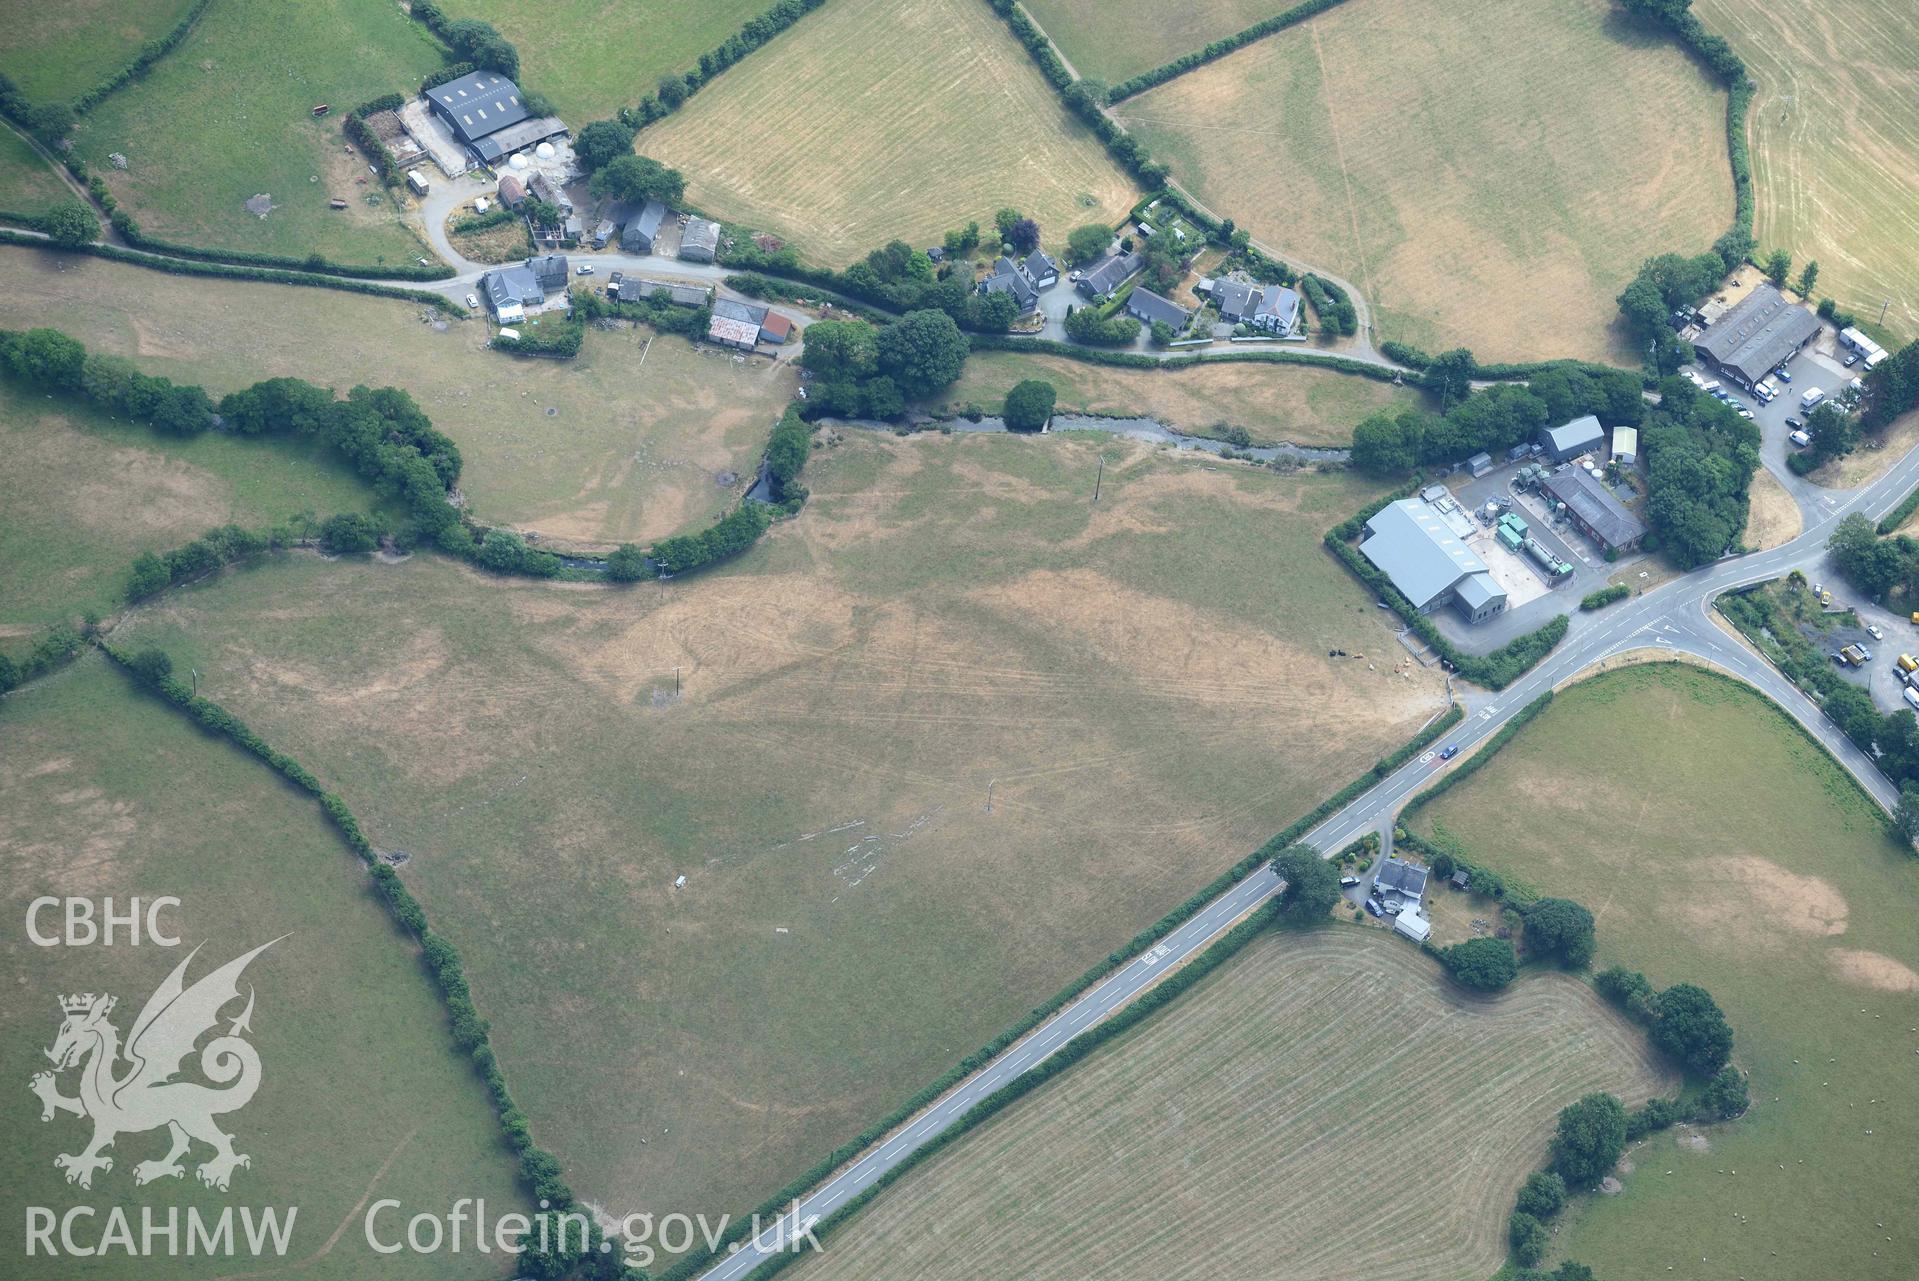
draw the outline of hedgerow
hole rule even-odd
[[[174,49],[186,37],[210,4],[212,0],[195,0],[181,20],[166,34],[143,44],[140,51],[132,61],[83,94],[72,103],[74,115],[85,115],[112,93],[146,74],[152,65]]]
[[[762,46],[822,4],[825,0],[780,0],[776,4],[743,24],[740,30],[714,49],[700,55],[696,66],[679,75],[662,77],[656,92],[648,94],[634,108],[623,107],[616,113],[621,123],[636,131],[669,116],[702,87],[726,69]]]
[[[1625,599],[1630,595],[1630,587],[1620,584],[1597,590],[1582,598],[1580,605],[1582,610],[1593,611]]]
[[[1123,81],[1109,90],[1106,101],[1115,104],[1218,59],[1238,49],[1334,7],[1343,0],[1304,0],[1304,2],[1229,36],[1212,42],[1200,49]]]

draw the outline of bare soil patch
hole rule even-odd
[[[1877,952],[1834,948],[1826,954],[1836,974],[1846,982],[1880,991],[1900,993],[1919,991],[1919,972],[1892,957]]]

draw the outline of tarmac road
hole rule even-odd
[[[1876,482],[1852,493],[1823,493],[1801,504],[1806,528],[1797,538],[1773,550],[1723,560],[1583,619],[1553,654],[1507,690],[1466,699],[1467,719],[1434,746],[1459,746],[1461,760],[1534,699],[1604,659],[1635,650],[1666,649],[1700,658],[1759,689],[1807,728],[1888,809],[1897,801],[1897,792],[1865,755],[1771,665],[1713,619],[1711,600],[1731,589],[1782,576],[1796,567],[1814,578],[1832,578],[1824,547],[1833,524],[1855,510],[1877,521],[1919,482],[1919,450],[1913,450]],[[805,1226],[830,1215],[973,1106],[1152,985],[1160,976],[1193,956],[1282,887],[1278,878],[1264,866],[1207,906],[1163,941],[1101,982],[798,1202],[797,1213]],[[1433,781],[1442,767],[1416,757],[1308,833],[1304,842],[1327,856],[1369,831],[1387,829],[1408,799]],[[795,1234],[792,1219],[784,1218],[703,1274],[703,1281],[738,1281],[775,1253]]]

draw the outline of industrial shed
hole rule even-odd
[[[1598,419],[1591,415],[1586,415],[1553,428],[1543,429],[1539,438],[1547,453],[1554,461],[1563,462],[1591,451],[1604,444],[1604,431]]]
[[[1551,476],[1545,481],[1545,490],[1552,497],[1563,503],[1572,522],[1606,551],[1623,551],[1636,547],[1647,531],[1645,525],[1620,502],[1600,479],[1583,468],[1574,467]]]
[[[1395,587],[1419,612],[1428,614],[1455,602],[1469,622],[1480,622],[1505,610],[1508,597],[1481,559],[1450,526],[1436,508],[1422,499],[1405,499],[1390,504],[1365,522],[1368,536],[1358,550],[1390,579]]]
[[[556,117],[535,117],[525,104],[520,89],[512,80],[496,72],[481,69],[425,91],[425,98],[436,114],[444,120],[456,141],[481,163],[491,165],[513,152],[566,133],[566,125]]]
[[[1713,323],[1694,342],[1695,355],[1750,390],[1804,346],[1820,330],[1818,318],[1803,306],[1792,304],[1771,283],[1762,283]]]

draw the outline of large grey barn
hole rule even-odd
[[[1702,333],[1694,343],[1695,356],[1751,390],[1783,362],[1801,349],[1819,330],[1818,318],[1803,306],[1792,304],[1771,283],[1761,283]]]
[[[448,125],[455,139],[482,164],[493,165],[513,152],[565,133],[567,127],[556,117],[537,117],[528,109],[515,82],[495,71],[476,71],[425,91],[426,100]]]
[[[1448,604],[1456,604],[1468,621],[1477,623],[1505,611],[1508,597],[1479,556],[1471,550],[1435,507],[1419,498],[1394,501],[1366,521],[1367,536],[1358,549],[1370,562],[1388,576],[1397,590],[1420,612],[1430,614]]]

